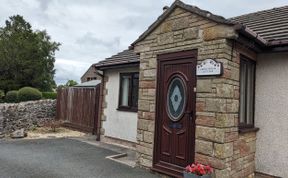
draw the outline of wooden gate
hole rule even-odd
[[[67,88],[59,89],[57,93],[57,103],[56,120],[62,121],[64,126],[70,127],[76,129],[80,131],[88,132],[96,134],[97,130],[98,117],[99,105],[100,89],[99,85],[95,87],[71,87]]]

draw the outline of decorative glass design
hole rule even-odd
[[[180,120],[184,112],[186,105],[186,93],[184,84],[183,80],[179,77],[175,77],[170,83],[168,88],[167,97],[167,112],[169,117],[172,121],[176,121]]]

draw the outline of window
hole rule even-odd
[[[119,103],[118,110],[133,111],[137,111],[138,105],[138,98],[139,80],[139,73],[123,73],[121,74],[120,75],[120,84]]]
[[[254,103],[255,83],[255,62],[244,57],[241,57],[240,68],[240,104],[239,123],[239,127],[242,128],[253,128],[254,126]]]
[[[87,81],[96,80],[97,80],[97,77],[87,77]]]

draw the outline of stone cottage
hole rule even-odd
[[[96,80],[100,78],[98,74],[96,69],[95,69],[94,65],[91,65],[87,70],[81,77],[81,83],[87,82],[92,80]]]
[[[176,0],[136,41],[131,44],[130,48],[94,65],[96,69],[103,72],[102,80],[101,115],[101,128],[102,140],[109,140],[136,147],[138,165],[169,176],[182,177],[183,168],[193,162],[198,162],[211,165],[215,170],[215,178],[221,178],[254,177],[255,172],[275,176],[288,177],[288,171],[283,168],[288,168],[288,120],[287,100],[288,74],[288,6],[258,12],[228,19],[213,14],[209,12]]]

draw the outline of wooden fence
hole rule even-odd
[[[95,87],[71,87],[67,88],[59,89],[57,93],[57,103],[56,120],[60,120],[64,126],[70,127],[81,131],[88,132],[96,134],[97,129],[98,117],[99,100],[100,92],[100,87],[99,85]]]

